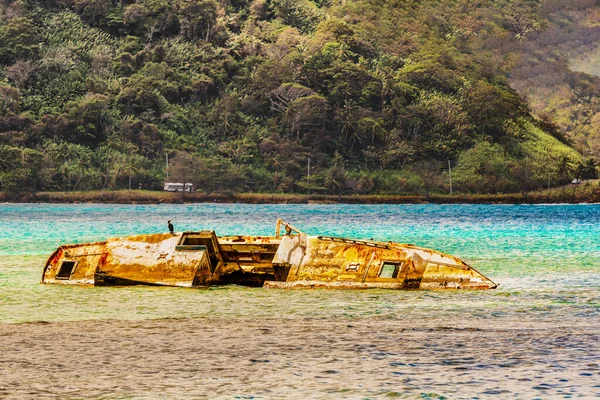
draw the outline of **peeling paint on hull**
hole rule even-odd
[[[281,288],[386,289],[493,289],[497,285],[461,260],[450,255],[412,245],[307,235],[284,221],[278,219],[275,236],[231,236],[217,237],[213,231],[187,232],[176,234],[152,234],[110,239],[104,242],[60,246],[48,259],[42,275],[42,283],[107,286],[136,285],[150,285],[192,287],[232,284]]]

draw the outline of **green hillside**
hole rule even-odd
[[[3,191],[69,191],[130,188],[160,189],[165,180],[193,182],[203,192],[258,192],[342,194],[408,194],[446,192],[449,160],[455,191],[466,193],[522,192],[596,175],[594,155],[575,152],[560,122],[541,112],[533,113],[521,93],[528,87],[515,79],[515,70],[524,71],[523,52],[530,38],[541,35],[558,22],[548,17],[547,2],[502,0],[411,1],[211,0],[136,1],[76,0],[16,1],[0,0],[0,184]],[[598,93],[591,87],[589,97]]]
[[[584,155],[597,157],[600,153],[600,103],[598,95],[600,91],[600,72],[598,68],[600,57],[600,7],[596,0],[580,0],[569,2],[558,0],[547,0],[540,4],[536,13],[547,22],[545,29],[529,35],[520,43],[515,62],[510,75],[510,84],[526,98],[533,112],[542,118],[552,122],[569,137],[575,147]]]

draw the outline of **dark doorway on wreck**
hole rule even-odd
[[[56,279],[69,280],[74,270],[77,263],[76,261],[68,261],[64,260],[61,264],[60,268],[56,276]]]

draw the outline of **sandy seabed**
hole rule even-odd
[[[439,321],[417,320],[413,323],[385,318],[296,318],[291,319],[207,318],[133,321],[116,321],[44,322],[0,325],[0,398],[314,398],[367,398],[384,397],[421,398],[567,398],[600,396],[600,328],[591,325],[559,327],[555,324],[531,324],[527,326],[466,326],[455,321]]]

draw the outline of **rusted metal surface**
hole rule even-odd
[[[42,279],[43,283],[73,284],[80,285],[93,285],[95,281],[94,276],[97,266],[104,254],[104,247],[107,242],[101,242],[82,245],[65,245],[58,248],[50,257],[45,266]],[[71,262],[72,264],[71,271],[67,278],[66,273],[65,269],[62,277],[60,273],[63,264],[66,270]]]
[[[98,265],[97,274],[103,277],[102,284],[109,285],[127,281],[142,284],[150,284],[168,286],[193,287],[196,275],[209,276],[210,272],[206,250],[188,251],[174,250],[180,237],[167,234],[160,235],[146,235],[122,239],[114,239],[107,241],[105,248],[106,255]]]
[[[50,257],[45,267],[42,279],[42,283],[93,285],[125,285],[140,284],[189,287],[232,284],[286,288],[306,288],[317,287],[334,288],[439,289],[489,289],[498,286],[458,258],[429,249],[421,248],[414,245],[307,235],[291,225],[278,219],[275,236],[232,236],[218,237],[211,231],[142,235],[113,239],[97,243],[60,246]]]

